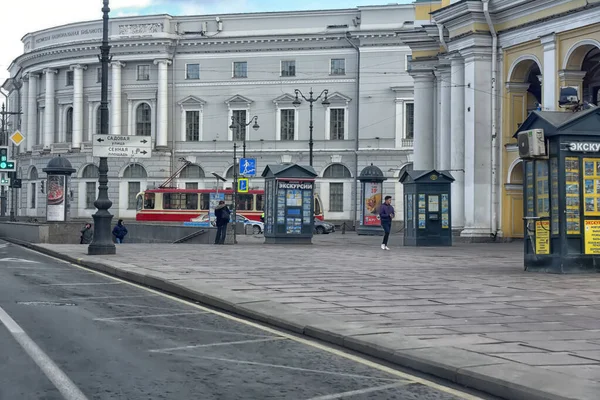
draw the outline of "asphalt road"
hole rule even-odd
[[[10,244],[0,242],[0,400],[111,399],[202,399],[294,399],[353,399],[450,400],[479,398],[304,339],[254,324],[83,269]]]

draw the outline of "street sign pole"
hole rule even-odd
[[[234,184],[233,207],[233,220],[232,224],[233,228],[233,243],[237,245],[236,232],[237,214],[237,210],[238,178],[237,154],[237,143],[234,142],[233,160],[234,164],[233,166],[234,170]]]

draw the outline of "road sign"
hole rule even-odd
[[[238,181],[238,192],[241,193],[247,193],[248,191],[248,187],[249,187],[247,178],[239,178]]]
[[[25,139],[24,135],[19,132],[21,131],[18,130],[14,132],[9,138],[13,144],[14,143],[17,146],[19,146]]]
[[[251,177],[256,176],[256,159],[250,158],[241,158],[239,164],[239,175],[244,176],[249,176]]]
[[[93,135],[93,156],[98,157],[122,157],[129,158],[133,157],[140,158],[151,158],[152,143],[150,136],[133,136],[123,135],[119,136],[113,135]]]

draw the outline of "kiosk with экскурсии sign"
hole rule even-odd
[[[264,211],[265,215],[264,228],[265,244],[312,244],[312,239],[314,227],[314,197],[315,179],[317,174],[311,166],[303,166],[295,164],[271,164],[266,167],[262,174],[265,179],[265,204]]]
[[[600,108],[593,107],[582,112],[533,111],[519,128],[514,137],[518,139],[519,155],[523,161],[524,236],[524,266],[526,271],[557,273],[600,272],[600,129]]]

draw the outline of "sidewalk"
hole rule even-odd
[[[556,275],[523,273],[522,243],[496,244],[458,244],[450,248],[395,248],[387,253],[378,248],[379,238],[335,234],[315,237],[315,246],[304,247],[264,245],[259,238],[241,238],[239,246],[129,244],[118,246],[118,256],[105,257],[87,256],[87,247],[75,245],[30,245],[37,249],[58,257],[196,300],[200,302],[342,346],[507,399],[558,399],[597,400],[600,395],[600,275]]]

